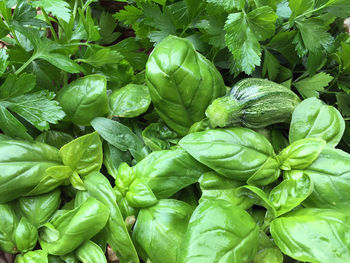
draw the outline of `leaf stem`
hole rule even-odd
[[[21,73],[31,62],[37,58],[35,54],[33,54],[30,59],[25,62],[14,74],[17,75]]]
[[[304,16],[306,16],[315,12],[319,11],[324,8],[327,7],[327,4],[325,4],[319,7],[320,8],[312,9],[302,14],[297,16],[295,19],[296,21],[299,17],[300,18]]]
[[[44,16],[47,23],[49,24],[50,28],[51,34],[56,42],[57,40],[58,42],[58,39],[55,31],[49,18],[48,15],[44,9],[42,9],[42,12]]]

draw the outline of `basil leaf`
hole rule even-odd
[[[181,246],[178,262],[186,263],[203,262],[223,263],[236,262],[251,262],[258,248],[258,241],[259,229],[249,214],[242,209],[224,200],[208,200],[201,203],[194,211],[189,222],[188,228]]]
[[[264,136],[246,128],[229,128],[225,129],[221,129],[209,130],[190,134],[184,137],[178,144],[197,160],[224,176],[231,179],[241,181],[245,181],[257,171],[266,161],[270,157],[274,156],[274,151],[272,146]]]

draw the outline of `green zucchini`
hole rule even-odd
[[[214,100],[209,106],[206,111],[206,114],[212,127],[222,127],[243,126],[251,128],[262,128],[277,123],[289,123],[294,109],[300,102],[299,97],[291,90],[279,84],[268,80],[256,78],[248,78],[240,81],[234,85],[230,93],[227,95]]]

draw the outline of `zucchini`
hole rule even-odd
[[[240,81],[234,85],[230,93],[227,95],[214,100],[208,107],[206,111],[206,114],[212,127],[222,127],[243,126],[251,128],[262,128],[277,123],[289,123],[293,112],[295,108],[300,102],[299,97],[289,89],[279,84],[268,80],[256,78],[248,78]]]

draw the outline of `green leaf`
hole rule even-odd
[[[136,245],[144,250],[151,261],[155,263],[164,261],[164,257],[166,256],[166,261],[170,263],[178,262],[176,260],[180,251],[179,249],[187,228],[188,222],[193,211],[193,207],[182,201],[171,199],[163,199],[153,206],[141,209],[133,231],[133,239]]]
[[[92,17],[91,10],[91,9],[89,6],[86,10],[86,14],[85,14],[83,9],[79,8],[78,10],[80,18],[79,19],[79,25],[83,31],[85,31],[87,38],[86,40],[89,41],[97,41],[101,38],[99,32],[98,27],[95,23]]]
[[[209,3],[213,5],[211,6],[217,7],[215,8],[219,7],[228,12],[230,12],[229,13],[238,9],[238,10],[242,10],[243,9],[245,5],[245,1],[243,0],[205,0]]]
[[[6,49],[2,48],[1,50],[0,48],[0,75],[1,77],[6,70],[9,63],[8,58],[9,56],[7,54]],[[0,90],[1,92],[1,88]]]
[[[197,28],[199,28],[202,34],[200,38],[205,41],[217,48],[222,49],[226,47],[225,40],[225,30],[224,32],[225,20],[226,18],[223,16],[210,16],[206,19],[200,20],[196,25]]]
[[[277,17],[277,16],[273,10],[273,9],[267,6],[266,6],[255,9],[247,14],[247,19],[249,26],[254,34],[258,40],[258,41],[262,41],[267,39],[274,35],[275,29],[275,24]]]
[[[288,61],[292,65],[297,63],[299,58],[295,50],[295,45],[293,44],[293,40],[296,35],[296,31],[281,31],[274,35],[270,41],[267,45],[267,48],[271,49],[278,52],[279,53],[285,57]]]
[[[271,8],[266,6],[254,10],[246,15],[245,13],[233,13],[229,15],[225,24],[225,29],[226,33],[225,38],[227,46],[233,55],[235,63],[235,67],[241,71],[243,71],[248,74],[251,74],[255,67],[260,65],[260,61],[261,51],[259,42],[268,38],[273,35],[275,28],[276,15]]]
[[[199,14],[202,10],[202,8],[203,4],[201,0],[185,0],[187,6],[188,12],[191,21],[192,20],[197,16],[195,15]]]
[[[64,145],[68,143],[74,139],[70,134],[64,132],[52,130],[50,130],[40,134],[35,140],[41,142],[48,144],[55,147],[59,149]]]
[[[148,58],[148,55],[143,52],[139,52],[142,47],[140,43],[133,37],[129,37],[120,41],[116,44],[110,47],[112,49],[117,51],[124,56],[127,61],[133,66],[135,70],[143,70],[145,66],[146,62]]]
[[[142,10],[141,10],[136,7],[132,5],[126,5],[123,10],[121,10],[114,15],[114,16],[117,20],[122,21],[127,25],[131,25],[135,23],[138,19],[142,17],[143,13]]]
[[[109,208],[110,212],[110,216],[107,222],[105,229],[107,230],[105,239],[112,248],[117,255],[120,260],[122,261],[138,263],[139,261],[137,254],[128,232],[126,225],[116,201],[116,196],[109,181],[104,175],[97,172],[93,172],[95,173],[91,173],[85,178],[84,183],[86,187],[89,194],[101,202]],[[99,261],[90,261],[93,262],[101,262]]]
[[[215,129],[199,132],[189,134],[181,139],[179,145],[197,160],[209,167],[218,173],[230,179],[241,181],[245,181],[255,173],[266,161],[269,157],[274,155],[274,150],[268,140],[262,135],[246,128],[228,128],[224,129]]]
[[[306,139],[301,139],[293,142],[287,147],[280,152],[277,158],[280,164],[280,169],[285,170],[300,170],[305,169],[313,163],[318,157],[320,153],[326,145],[326,141],[322,139],[316,138],[304,138]]]
[[[101,14],[99,22],[99,29],[100,27],[99,33],[101,37],[100,41],[99,39],[99,44],[110,44],[116,40],[121,34],[120,32],[114,32],[117,26],[117,24],[115,20],[111,14],[109,12],[103,11]]]
[[[300,205],[313,191],[313,184],[310,178],[306,174],[302,174],[294,178],[289,178],[284,180],[278,185],[272,189],[269,195],[269,199],[272,204],[276,210],[276,215],[279,216],[288,212]]]
[[[110,114],[117,117],[131,118],[136,117],[147,111],[148,108],[151,102],[151,98],[149,92],[148,87],[144,85],[129,84],[124,87],[120,89],[116,90],[111,94],[109,98],[110,110]]]
[[[101,67],[107,64],[112,64],[120,62],[124,57],[117,51],[112,50],[104,47],[95,52],[90,56],[88,58],[82,59],[78,59],[75,61],[83,62],[88,64],[94,67]]]
[[[33,140],[33,139],[27,132],[27,130],[24,125],[20,122],[4,107],[0,105],[0,129],[7,135],[13,137],[18,137],[22,139],[29,140]]]
[[[38,8],[39,7],[43,9],[47,12],[49,13],[50,12],[59,19],[61,19],[68,23],[69,23],[72,14],[71,13],[70,7],[68,3],[66,1],[62,0],[57,0],[53,1],[49,0],[36,0],[32,2],[33,6]]]
[[[244,183],[238,181],[230,180],[212,171],[205,173],[198,180],[202,194],[199,203],[200,203],[206,200],[215,200],[220,199],[228,201],[235,205],[240,206],[242,202],[242,198],[238,197],[236,194],[236,189]]]
[[[340,141],[344,133],[345,127],[345,122],[338,110],[334,107],[327,105],[320,100],[315,98],[310,98],[301,102],[295,109],[292,115],[289,134],[289,141],[291,143],[304,138],[319,138],[326,141],[328,147],[335,147]],[[338,93],[337,97],[342,93]]]
[[[225,37],[226,45],[233,55],[235,66],[239,71],[243,71],[248,74],[252,73],[256,66],[260,65],[260,57],[261,53],[260,49],[260,45],[257,39],[249,27],[243,13],[234,13],[229,15],[226,22],[224,27],[226,32]]]
[[[170,148],[171,144],[176,144],[179,139],[179,135],[173,131],[168,128],[165,124],[161,123],[152,123],[143,130],[142,135],[143,139],[145,143],[152,151],[165,150]]]
[[[31,60],[40,59],[38,58],[45,60],[55,66],[61,69],[71,73],[79,73],[81,70],[80,66],[70,59],[65,55],[58,53],[58,49],[59,50],[65,49],[65,47],[47,38],[40,38],[40,31],[36,30],[32,28],[24,27],[18,24],[19,23],[14,23],[14,28],[26,37],[30,41],[33,46],[35,51],[32,56]]]
[[[64,164],[70,167],[74,171],[78,172],[80,176],[84,176],[94,171],[98,171],[101,169],[103,158],[102,153],[102,143],[99,136],[97,132],[95,132],[80,137],[70,142],[62,147],[59,152]]]
[[[350,45],[343,42],[341,44],[341,50],[336,53],[337,55],[340,59],[338,62],[341,66],[343,72],[348,73],[350,73]]]
[[[289,0],[289,8],[291,9],[293,16],[294,17],[295,17],[304,13],[312,8],[313,8],[314,0]]]
[[[115,147],[123,151],[129,150],[130,152],[137,161],[139,161],[145,157],[146,157],[146,152],[144,152],[144,145],[140,138],[135,134],[126,126],[116,121],[104,118],[98,117],[91,121],[91,124],[96,131],[101,135],[101,137]]]
[[[328,209],[305,208],[287,214],[272,221],[270,228],[271,233],[274,240],[283,253],[297,260],[305,262],[347,262],[350,257],[350,243],[348,237],[350,234],[350,218],[348,214],[340,211]]]
[[[327,5],[324,9],[322,9],[323,11],[328,12],[340,18],[345,18],[349,17],[350,11],[350,2],[347,0],[328,0]]]
[[[336,96],[338,108],[339,110],[345,117],[349,117],[350,115],[350,95],[348,94],[341,93],[337,93]]]
[[[327,55],[325,51],[320,51],[318,52],[309,52],[307,63],[307,69],[310,75],[311,76],[315,75],[315,74],[317,71],[322,69],[327,61]]]
[[[301,21],[296,21],[297,28],[299,29],[304,44],[307,50],[311,52],[316,52],[323,48],[326,48],[331,45],[331,44],[333,40],[332,36],[327,32],[328,28],[324,24],[324,23],[321,19],[315,18],[311,18]]]
[[[67,72],[72,73],[78,73],[82,71],[81,67],[73,61],[66,56],[62,54],[56,53],[40,53],[42,54],[38,55],[38,58],[45,60],[51,64]]]
[[[53,100],[55,94],[46,90],[28,94],[21,95],[8,100],[9,104],[8,107],[10,110],[15,112],[25,119],[41,131],[49,129],[49,123],[55,124],[65,116],[65,114],[57,101]]]
[[[25,253],[19,254],[16,258],[16,263],[25,263],[30,262],[43,263],[47,263],[48,258],[48,254],[42,250],[34,250]]]
[[[26,73],[23,74],[21,74],[18,78],[17,76],[13,74],[9,74],[6,79],[4,83],[1,85],[0,90],[0,100],[5,100],[22,95],[34,89],[36,84],[36,79],[34,75]]]
[[[315,97],[319,98],[319,92],[323,92],[325,87],[327,87],[329,83],[333,80],[333,77],[326,73],[322,72],[319,73],[311,77],[306,78],[292,84],[297,88],[297,89],[302,96],[304,98]]]
[[[205,262],[251,262],[258,249],[258,242],[259,228],[251,217],[247,212],[225,200],[207,200],[198,205],[190,219],[187,230],[181,245],[179,252],[178,262],[186,263]]]
[[[147,4],[143,6],[143,10],[145,18],[144,23],[145,21],[145,24],[155,28],[156,30],[157,31],[153,31],[149,34],[149,38],[150,38],[152,42],[154,42],[158,43],[169,35],[175,34],[176,33],[176,29],[170,17],[166,12],[162,13],[160,9],[157,5],[155,5]]]
[[[270,80],[275,80],[279,73],[280,67],[280,63],[278,59],[267,50],[264,50],[264,60],[262,72],[263,76],[266,76],[267,73]]]
[[[18,2],[13,12],[13,17],[11,18],[15,21],[16,21],[22,25],[35,26],[45,26],[45,22],[44,24],[42,20],[36,19],[37,13],[37,12],[36,8],[35,8],[30,5],[29,5],[27,1],[16,1]]]
[[[350,196],[350,186],[349,182],[350,166],[350,155],[342,150],[326,147],[320,154],[319,156],[309,167],[302,171],[295,171],[298,172],[302,172],[309,176],[314,184],[314,190],[310,196],[302,204],[307,207],[330,208],[348,209],[350,206],[349,200]]]

